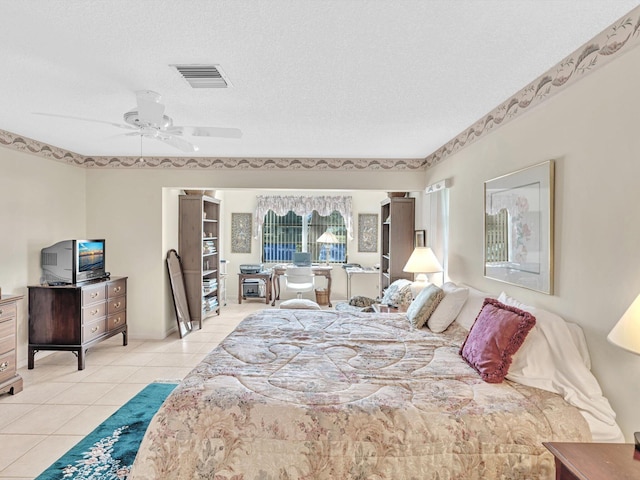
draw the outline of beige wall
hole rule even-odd
[[[498,293],[502,290],[524,302],[548,308],[581,325],[585,331],[593,360],[593,369],[618,415],[619,422],[629,441],[640,425],[640,412],[637,407],[640,396],[640,357],[625,352],[606,342],[606,335],[640,291],[640,214],[638,208],[640,201],[640,134],[640,91],[636,85],[640,69],[640,49],[636,48],[612,63],[588,76],[523,116],[503,126],[428,171],[427,183],[449,177],[454,180],[450,193],[450,245],[449,274],[451,278],[468,283],[480,289]],[[487,180],[549,159],[556,159],[555,294],[550,296],[483,278],[483,182]]]
[[[86,237],[85,170],[46,159],[8,149],[0,149],[0,286],[3,294],[20,294],[26,297],[19,303],[17,351],[19,366],[26,364],[28,339],[27,306],[28,293],[27,286],[39,284],[41,274],[40,263],[40,249],[61,240]]]

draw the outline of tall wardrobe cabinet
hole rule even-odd
[[[219,268],[220,200],[204,195],[191,194],[179,196],[179,249],[178,253],[181,258],[186,293],[192,322],[202,328],[202,321],[206,318],[220,313],[218,289],[219,285]]]
[[[381,201],[381,247],[380,270],[380,297],[387,287],[396,280],[404,278],[412,280],[414,274],[402,271],[414,248],[415,208],[415,199],[410,197],[391,197]]]

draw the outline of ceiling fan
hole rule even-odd
[[[184,152],[192,153],[198,151],[198,146],[182,138],[183,135],[206,137],[239,138],[243,135],[240,129],[234,128],[195,126],[178,126],[173,124],[173,119],[164,114],[165,105],[160,103],[161,97],[159,93],[149,90],[136,91],[137,106],[123,114],[124,124],[64,115],[41,113],[35,114],[66,118],[107,124],[132,131],[125,136],[138,136],[158,140]]]

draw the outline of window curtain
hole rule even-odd
[[[257,196],[257,205],[254,217],[254,238],[260,238],[265,216],[270,209],[277,215],[281,216],[291,211],[301,216],[305,216],[311,214],[314,210],[323,216],[329,216],[333,211],[337,211],[343,216],[349,240],[353,240],[352,227],[352,196]]]

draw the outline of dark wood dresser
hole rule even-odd
[[[23,390],[23,381],[21,377],[17,372],[17,356],[16,352],[17,336],[17,301],[24,297],[20,295],[2,295],[0,298],[0,393],[8,392],[14,394]]]
[[[640,479],[640,453],[635,449],[633,444],[599,443],[573,443],[549,442],[542,444],[555,456],[556,474],[556,480],[636,480]]]
[[[123,345],[127,345],[127,331],[126,308],[127,277],[113,277],[106,280],[91,281],[80,284],[59,286],[29,286],[29,326],[28,369],[34,369],[35,353],[41,350],[58,350],[75,352],[78,358],[78,370],[85,368],[85,351],[92,346],[119,333],[123,334]]]

